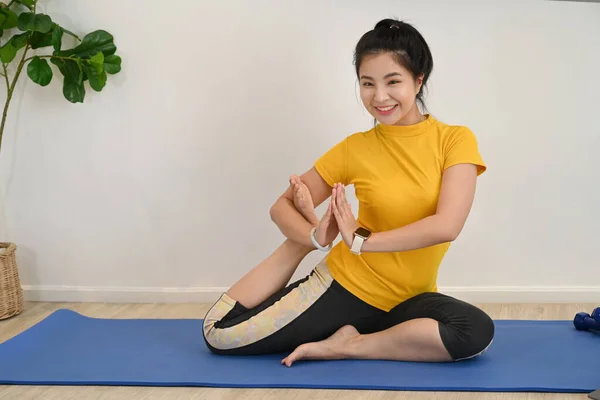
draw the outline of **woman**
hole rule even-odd
[[[338,359],[347,358],[434,362],[465,360],[482,354],[492,342],[495,327],[489,316],[475,306],[437,292],[436,280],[439,266],[450,244],[461,232],[473,202],[477,178],[485,169],[474,134],[467,127],[447,125],[420,111],[417,102],[422,102],[422,93],[433,67],[432,55],[422,35],[412,25],[385,18],[359,40],[355,52],[355,66],[363,105],[379,123],[373,129],[348,136],[323,155],[302,177],[291,176],[289,188],[271,208],[271,217],[288,240],[228,290],[206,314],[203,336],[209,348],[217,354],[246,355],[279,352],[292,352],[281,361],[287,366],[301,359]],[[285,287],[305,255],[318,249],[329,253],[307,277]],[[357,220],[345,198],[345,186],[353,183],[359,204]],[[330,199],[326,214],[319,221],[313,208]],[[344,239],[331,249],[331,244],[339,234]]]

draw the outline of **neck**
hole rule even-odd
[[[421,122],[425,119],[425,116],[421,113],[416,104],[415,104],[409,113],[394,124],[394,125],[399,126],[404,126],[417,124]]]
[[[417,136],[429,132],[429,130],[435,126],[436,120],[428,114],[424,115],[419,114],[416,118],[411,116],[412,118],[406,117],[392,125],[388,125],[378,124],[376,127],[377,132],[385,136],[408,137]]]

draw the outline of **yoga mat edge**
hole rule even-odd
[[[207,349],[201,334],[202,319],[116,319],[88,317],[67,309],[59,309],[28,329],[0,344],[0,384],[19,385],[57,385],[201,387],[216,388],[264,388],[472,392],[530,392],[589,393],[600,387],[600,374],[589,371],[600,371],[600,359],[590,355],[600,353],[600,335],[574,330],[571,321],[496,320],[496,338],[488,351],[476,359],[454,363],[408,363],[367,360],[310,361],[296,363],[289,369],[278,362],[285,354],[247,357],[216,356]]]

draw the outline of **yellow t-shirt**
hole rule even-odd
[[[443,124],[428,114],[426,119],[418,124],[407,126],[378,125],[369,131],[356,133],[338,143],[315,162],[315,168],[326,182],[332,186],[337,182],[354,186],[359,205],[357,223],[375,233],[399,228],[417,221],[435,213],[440,191],[443,171],[450,166],[461,163],[477,164],[479,175],[485,171],[486,167],[480,155],[476,137],[468,127]],[[388,311],[405,300],[426,291],[437,291],[437,282],[438,269],[445,254],[449,247],[449,243],[403,252],[373,252],[354,255],[344,242],[340,241],[327,256],[327,263],[333,277],[345,288],[364,301],[378,308]]]

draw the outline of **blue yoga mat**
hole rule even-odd
[[[284,354],[263,356],[239,357],[213,355],[206,347],[201,335],[202,319],[99,319],[86,317],[69,310],[59,310],[29,329],[0,345],[0,384],[120,385],[155,386],[183,386],[269,388],[311,388],[442,391],[506,391],[590,392],[600,387],[600,334],[576,331],[570,321],[534,321],[496,320],[496,338],[489,350],[478,358],[458,363],[423,363],[359,360],[313,361],[299,362],[288,368],[279,364]]]

